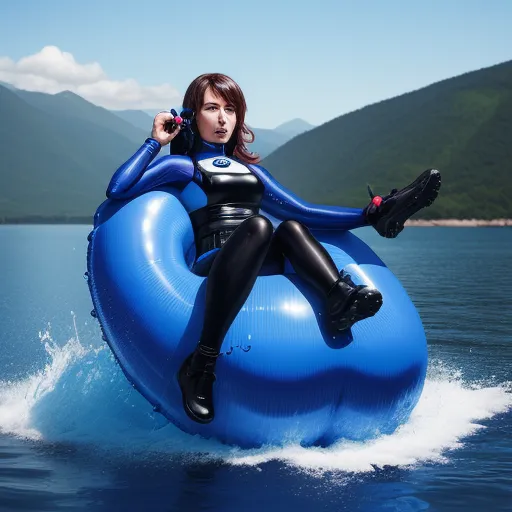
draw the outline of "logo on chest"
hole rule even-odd
[[[207,173],[217,174],[221,173],[230,174],[251,174],[251,171],[244,165],[230,158],[220,156],[222,157],[216,157],[205,159],[198,161],[198,165],[201,170]]]
[[[231,161],[227,159],[223,158],[218,158],[214,160],[213,159],[212,165],[219,168],[225,168],[230,166],[231,165]]]

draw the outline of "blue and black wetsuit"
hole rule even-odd
[[[273,179],[263,167],[245,163],[225,154],[223,145],[201,142],[192,156],[172,155],[165,156],[152,163],[161,148],[155,139],[147,139],[141,148],[116,171],[108,187],[107,196],[114,199],[123,199],[136,196],[162,185],[171,185],[180,191],[179,199],[189,213],[195,236],[196,260],[191,270],[199,275],[208,276],[204,324],[198,347],[182,373],[180,379],[186,411],[196,421],[209,422],[213,416],[211,397],[211,382],[205,386],[205,375],[213,375],[214,360],[218,355],[224,336],[249,294],[259,273],[282,272],[284,257],[288,259],[297,274],[325,298],[328,310],[342,331],[355,322],[372,315],[379,309],[382,299],[378,291],[354,285],[347,276],[341,275],[327,251],[312,235],[309,228],[354,229],[368,224],[363,209],[320,206],[304,202]],[[261,211],[265,212],[282,221],[275,231],[271,222]]]
[[[277,182],[262,166],[243,163],[224,154],[224,145],[202,142],[193,157],[174,155],[165,156],[152,163],[160,149],[160,145],[155,139],[147,139],[141,148],[117,170],[111,180],[107,192],[109,198],[122,199],[135,196],[161,185],[168,184],[181,190],[180,199],[190,216],[195,233],[197,256],[196,268],[206,268],[198,263],[208,259],[220,249],[237,227],[245,220],[260,213],[260,209],[280,220],[295,220],[309,228],[320,228],[353,229],[367,225],[363,209],[315,205],[303,201]]]

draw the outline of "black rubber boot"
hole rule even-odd
[[[365,209],[365,213],[367,220],[376,230],[382,236],[388,238],[394,238],[403,230],[405,222],[422,208],[430,206],[436,198],[439,192],[441,185],[441,176],[438,170],[430,169],[425,171],[412,183],[400,190],[393,189],[389,195],[382,197],[374,195],[370,188],[368,188],[372,201]]]
[[[339,331],[344,331],[349,329],[357,322],[373,316],[378,312],[382,304],[382,295],[378,290],[362,285],[355,285],[351,279],[350,275],[340,271],[340,278],[333,286],[328,294],[327,301],[327,307],[333,327]]]
[[[208,348],[199,345],[196,349],[184,362],[180,369],[178,376],[178,381],[182,392],[184,409],[188,416],[193,420],[200,423],[208,423],[212,421],[214,417],[213,398],[213,384],[216,378],[214,371],[217,358],[219,354]]]

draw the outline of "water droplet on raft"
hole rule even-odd
[[[85,272],[83,276],[85,280],[88,280],[89,276],[88,272]]]
[[[92,317],[97,318],[97,314],[95,310],[93,308],[90,313]]]

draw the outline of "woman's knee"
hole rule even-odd
[[[270,240],[272,236],[273,232],[273,226],[270,220],[263,216],[259,215],[256,215],[244,221],[243,225],[245,229],[250,235],[255,236],[264,240]]]
[[[286,220],[281,222],[276,231],[276,236],[283,239],[289,239],[290,237],[294,237],[303,235],[307,230],[305,226],[299,222],[295,220]]]

